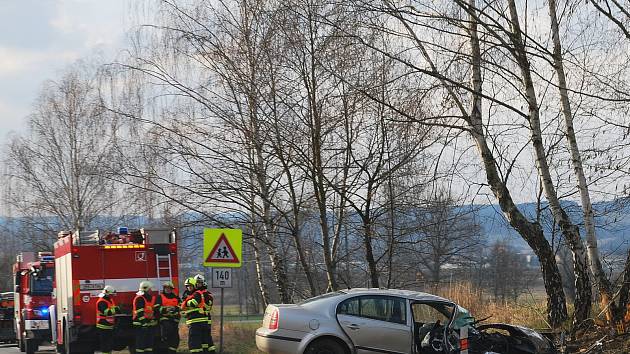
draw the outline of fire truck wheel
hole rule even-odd
[[[36,339],[31,339],[27,338],[26,340],[25,338],[25,350],[26,354],[33,354],[37,351],[38,347],[38,343]]]
[[[63,354],[70,354],[72,353],[70,349],[70,337],[65,320],[64,319],[63,330],[63,336],[64,334],[63,343]]]

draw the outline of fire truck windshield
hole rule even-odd
[[[43,295],[47,295],[51,293],[53,289],[53,274],[54,270],[50,268],[44,268],[39,272],[35,274],[31,274],[30,285],[30,290],[32,295],[40,294]]]

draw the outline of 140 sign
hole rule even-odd
[[[214,268],[212,272],[212,288],[232,288],[232,281],[231,268]]]

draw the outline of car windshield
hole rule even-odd
[[[473,325],[475,322],[475,318],[471,315],[469,311],[460,306],[457,306],[457,315],[454,321],[453,322],[453,327],[456,331],[463,327]]]
[[[30,289],[32,294],[51,294],[53,287],[53,269],[49,268],[44,268],[39,272],[31,275],[31,285]]]
[[[332,292],[324,294],[304,300],[301,302],[297,303],[297,305],[303,305],[311,303],[322,300],[346,294],[342,291],[335,291],[337,292]]]

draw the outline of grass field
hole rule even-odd
[[[257,322],[226,322],[224,329],[223,353],[228,354],[256,354],[263,353],[256,349],[255,340],[255,332],[258,327],[260,327],[260,322],[256,321]],[[180,329],[180,337],[182,338],[178,352],[184,353],[188,353],[187,340],[188,330],[186,326],[182,326]],[[212,327],[213,339],[218,349],[219,347],[220,340],[219,335],[220,329],[218,321],[213,320],[213,329]]]

